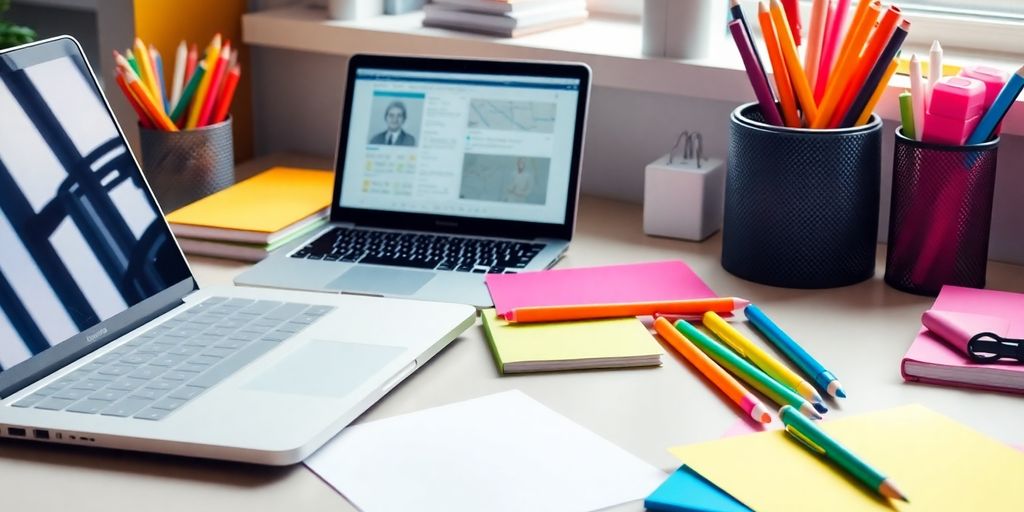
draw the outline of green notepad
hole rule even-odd
[[[500,372],[506,373],[645,366],[656,366],[661,364],[662,349],[644,325],[636,318],[529,324],[510,324],[497,317],[494,308],[482,311],[483,324]]]

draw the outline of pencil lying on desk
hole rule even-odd
[[[516,308],[502,315],[506,321],[521,323],[563,321],[653,315],[657,313],[675,315],[701,315],[708,311],[726,314],[745,307],[750,302],[742,298],[726,297],[722,298],[706,298],[670,301],[662,301],[554,306],[541,306]]]
[[[676,330],[669,321],[664,318],[659,318],[655,320],[654,326],[659,335],[694,366],[701,373],[733,401],[738,406],[755,421],[762,423],[770,423],[772,419],[766,406],[752,393],[743,387],[740,383]]]

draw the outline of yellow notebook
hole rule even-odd
[[[507,373],[643,366],[655,366],[661,364],[662,349],[646,327],[636,318],[512,325],[497,317],[494,308],[482,311],[483,325],[500,371]]]
[[[275,167],[171,213],[166,217],[175,235],[181,237],[261,244],[270,244],[304,228],[327,216],[332,197],[334,173],[328,171]]]
[[[853,452],[891,479],[908,498],[909,503],[880,498],[826,460],[819,458],[780,430],[673,448],[669,450],[688,466],[750,508],[763,512],[803,510],[826,510],[832,512],[915,510],[926,511],[976,511],[1021,510],[1020,484],[1024,479],[1024,454],[922,406],[914,405],[821,423],[821,427]]]

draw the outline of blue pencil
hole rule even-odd
[[[1024,67],[1021,67],[1006,83],[967,141],[967,145],[981,144],[989,140],[994,133],[996,128],[1003,119],[1017,97],[1024,88]]]
[[[161,102],[162,101],[165,112],[169,112],[169,105],[167,95],[165,91],[165,83],[164,78],[162,58],[159,52],[155,48],[151,48],[150,50],[153,62],[154,72],[156,76],[159,92]]]
[[[756,306],[751,304],[744,309],[745,315],[750,322],[781,351],[791,360],[821,388],[827,392],[830,396],[838,398],[847,398],[837,378],[787,334],[762,311]]]

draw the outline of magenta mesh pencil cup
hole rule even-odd
[[[999,139],[973,146],[950,146],[926,143],[909,139],[897,128],[896,135],[885,281],[892,287],[915,294],[935,296],[945,284],[982,288],[985,283],[991,217]]]

